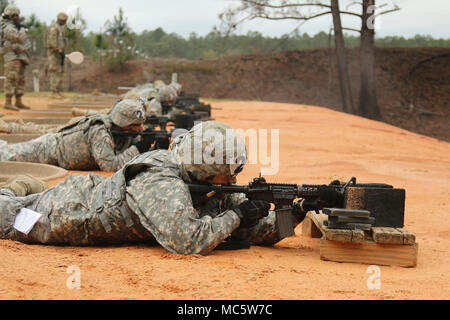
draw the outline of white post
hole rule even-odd
[[[32,71],[33,76],[33,80],[34,92],[38,93],[39,91],[40,93],[39,80],[39,71],[40,70],[36,69]]]
[[[178,77],[177,73],[172,73],[172,78],[171,82],[174,83],[178,83]]]

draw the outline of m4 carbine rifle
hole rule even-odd
[[[301,203],[304,200],[308,200],[308,210],[315,210],[317,213],[324,208],[334,207],[335,208],[343,208],[345,195],[348,187],[360,187],[393,188],[392,186],[384,184],[356,184],[356,178],[352,177],[349,182],[345,183],[334,181],[328,186],[335,189],[334,195],[338,196],[333,198],[327,197],[321,198],[325,185],[303,184],[304,185],[275,183],[267,183],[264,177],[255,178],[255,179],[247,185],[243,186],[235,185],[216,185],[188,184],[189,189],[193,198],[210,198],[215,196],[219,197],[224,194],[241,193],[245,194],[248,200],[264,200],[274,205],[274,210],[276,213],[276,224],[280,238],[282,238],[294,235],[293,217],[292,214],[301,222],[306,216],[306,211],[302,210]]]
[[[150,137],[153,142],[153,149],[168,149],[170,144],[170,140],[172,132],[167,130],[167,125],[170,120],[166,117],[147,117],[145,124],[148,125],[148,128],[142,131],[111,130],[112,135],[121,136],[129,136],[133,137],[142,136]],[[155,129],[156,126],[160,126],[160,130]]]

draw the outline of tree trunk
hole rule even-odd
[[[374,36],[375,34],[373,22],[374,17],[370,16],[374,14],[373,11],[368,12],[369,7],[375,5],[375,0],[363,0],[362,25],[361,29],[360,52],[360,78],[361,76],[360,87],[359,114],[365,117],[377,120],[382,118],[377,104],[376,87],[375,62],[375,53]]]
[[[342,29],[338,0],[331,0],[331,8],[332,12],[334,29],[335,39],[335,49],[337,58],[337,62],[339,79],[341,94],[343,109],[343,111],[349,113],[356,114],[356,110],[354,106],[352,96],[350,79],[348,71],[347,61],[346,56],[344,39]]]

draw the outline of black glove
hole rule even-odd
[[[142,154],[143,153],[148,152],[151,146],[154,142],[154,137],[151,135],[143,135],[141,141],[137,142],[135,145],[140,153]]]
[[[339,198],[339,194],[334,187],[324,185],[320,185],[322,186],[319,186],[319,202],[320,202],[325,206],[332,207],[337,205]]]
[[[319,197],[315,199],[306,199],[301,202],[301,206],[302,210],[306,212],[308,211],[319,210],[325,207],[333,207],[337,205],[339,200],[339,194],[337,190],[331,186],[321,185],[318,188]]]
[[[245,228],[250,228],[256,225],[259,221],[261,219],[267,216],[269,212],[270,206],[268,202],[260,200],[246,200],[240,204],[240,205],[233,209],[236,212],[240,219],[240,227]]]
[[[292,211],[293,216],[295,217],[298,223],[300,223],[305,219],[307,211],[303,211],[301,206],[299,202],[297,202],[293,204]]]

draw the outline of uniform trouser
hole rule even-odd
[[[4,63],[4,73],[6,77],[4,88],[5,95],[13,96],[14,95],[19,96],[23,95],[24,91],[25,81],[25,70],[26,64],[21,60],[13,60]]]
[[[50,88],[51,92],[56,93],[58,93],[62,91],[62,83],[64,70],[64,66],[61,65],[61,57],[60,53],[50,52],[48,52],[48,57],[50,80]]]
[[[0,150],[0,161],[13,161],[28,162],[58,165],[57,144],[57,140],[54,134],[46,134],[33,140],[10,145],[2,146]]]
[[[151,233],[142,226],[136,214],[130,213],[134,224],[128,227],[120,211],[116,208],[105,208],[101,213],[96,210],[93,201],[98,200],[95,196],[101,191],[102,184],[107,178],[92,173],[86,176],[77,174],[70,175],[67,179],[56,186],[38,194],[29,195],[25,197],[17,197],[8,189],[0,189],[0,239],[9,239],[26,243],[36,243],[62,245],[89,245],[127,243],[143,243],[153,241],[154,238]],[[27,208],[42,214],[42,220],[38,221],[28,234],[21,233],[13,228],[15,218],[21,208]],[[105,215],[110,224],[111,230],[106,230],[102,222],[101,214]]]

